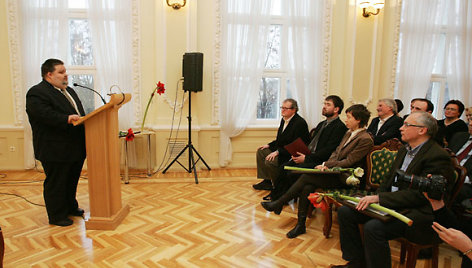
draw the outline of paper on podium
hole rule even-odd
[[[285,149],[293,156],[298,156],[297,152],[301,153],[305,155],[309,155],[311,153],[307,146],[306,145],[302,140],[301,138],[297,138],[296,140],[289,144],[284,146]]]

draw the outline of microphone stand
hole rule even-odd
[[[86,86],[81,85],[76,83],[74,83],[73,86],[77,87],[81,87],[92,91],[98,95],[98,97],[99,95],[101,99],[103,103],[103,104],[107,104],[106,103],[105,99],[101,96],[102,95],[93,89]]]

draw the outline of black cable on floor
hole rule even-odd
[[[37,206],[45,207],[46,206],[42,204],[38,204],[28,200],[28,199],[20,195],[11,193],[6,193],[0,192],[0,195],[6,195],[15,196],[23,199],[29,203]]]

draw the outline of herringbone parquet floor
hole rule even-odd
[[[326,240],[321,233],[323,216],[319,213],[309,220],[307,233],[295,239],[286,239],[285,234],[296,223],[296,208],[286,207],[280,216],[265,212],[259,203],[266,192],[253,190],[251,185],[257,182],[254,169],[236,170],[199,171],[199,185],[195,184],[191,174],[179,173],[158,174],[149,179],[132,178],[129,185],[122,184],[123,202],[130,205],[131,211],[115,231],[85,231],[84,220],[79,217],[74,218],[74,225],[67,227],[58,227],[49,225],[44,207],[34,205],[16,196],[1,194],[0,199],[0,223],[5,239],[5,267],[328,267],[332,263],[342,263],[337,224],[333,225],[332,238]],[[41,181],[45,175],[34,171],[21,172],[7,172],[7,177],[0,179],[0,193],[20,195],[35,203],[43,204]],[[457,252],[443,244],[440,248],[440,267],[460,267],[460,261]],[[81,207],[88,211],[87,179],[81,179],[78,189],[78,199]],[[399,267],[399,244],[392,242],[393,267]],[[419,261],[416,267],[430,267],[430,261]],[[37,181],[27,183],[22,181]]]

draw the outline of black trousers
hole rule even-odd
[[[78,208],[78,203],[76,199],[76,195],[78,180],[79,180],[84,160],[73,162],[60,162],[44,161],[42,163],[46,176],[43,186],[43,194],[49,221],[56,221],[66,219],[69,213],[72,212]]]
[[[389,244],[389,240],[403,236],[408,226],[404,223],[395,219],[385,223],[377,219],[374,219],[346,206],[338,207],[338,218],[340,233],[340,238],[342,254],[343,259],[350,261],[365,259],[368,268],[376,268],[380,267],[385,268],[391,267],[391,256]],[[362,242],[358,224],[364,224],[364,245]]]
[[[338,175],[322,174],[312,175],[307,174],[303,174],[290,188],[286,193],[282,195],[279,199],[283,204],[296,197],[300,198],[299,199],[298,204],[298,217],[306,217],[307,212],[310,202],[308,198],[309,194],[314,192],[317,188],[334,188],[347,186],[342,183]]]

